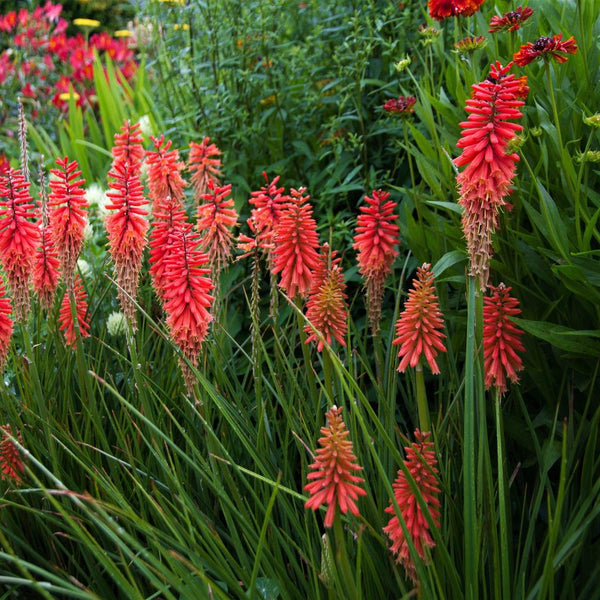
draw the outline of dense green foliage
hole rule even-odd
[[[208,135],[223,151],[224,181],[232,182],[241,223],[249,216],[248,193],[263,185],[262,170],[288,188],[308,186],[322,238],[343,255],[350,309],[347,348],[326,348],[323,354],[304,344],[302,312],[280,295],[278,319],[269,316],[268,274],[263,271],[259,348],[251,348],[250,264],[236,261],[221,277],[219,313],[204,348],[195,399],[187,395],[178,368],[178,352],[168,335],[145,268],[139,300],[139,328],[133,340],[108,334],[106,319],[118,306],[101,218],[90,216],[95,231],[85,250],[92,337],[69,350],[56,326],[58,304],[48,316],[36,305],[28,327],[17,326],[1,389],[1,420],[20,433],[26,471],[21,487],[1,482],[0,579],[8,597],[141,598],[403,598],[413,587],[391,555],[382,529],[403,449],[417,425],[415,373],[398,374],[393,328],[416,265],[432,262],[446,327],[448,353],[440,359],[441,375],[425,377],[440,472],[442,514],[429,564],[417,563],[421,598],[597,598],[600,545],[600,231],[600,173],[590,151],[600,150],[600,130],[583,121],[600,110],[600,1],[530,1],[535,15],[516,33],[487,34],[490,17],[514,8],[512,2],[486,0],[475,16],[435,23],[440,35],[427,37],[418,30],[428,19],[425,6],[407,2],[189,0],[184,3],[136,2],[137,23],[150,36],[138,49],[145,68],[135,87],[123,90],[96,65],[99,117],[73,107],[51,136],[31,123],[32,171],[40,155],[77,157],[88,181],[106,184],[111,138],[124,119],[148,115],[154,135],[165,133],[187,158],[187,144]],[[524,370],[498,406],[483,388],[479,360],[469,353],[468,265],[456,196],[456,144],[472,84],[486,79],[491,61],[507,63],[521,44],[556,32],[575,37],[580,50],[563,64],[536,62],[515,71],[528,77],[530,92],[525,105],[515,188],[495,238],[491,283],[510,285],[524,312],[517,322],[525,332]],[[321,514],[304,510],[306,475],[328,407],[341,404],[366,484],[359,517],[344,517],[344,535],[355,590],[336,569],[328,578]],[[390,191],[399,206],[402,250],[385,290],[381,338],[371,338],[366,321],[362,285],[350,244],[361,198],[378,187]],[[382,110],[383,103],[399,94],[416,96],[415,114],[403,120]],[[487,45],[466,55],[454,51],[454,41],[482,34]],[[469,392],[476,402],[472,416],[464,412]],[[408,55],[411,64],[400,70],[395,65]]]

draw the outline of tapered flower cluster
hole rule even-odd
[[[537,59],[547,60],[552,59],[559,63],[565,63],[568,59],[568,54],[577,54],[578,48],[575,39],[572,37],[565,41],[562,41],[562,33],[551,37],[547,36],[542,36],[535,42],[530,42],[522,46],[517,53],[514,54],[513,59],[518,66],[524,66],[532,62]]]
[[[251,218],[256,235],[258,245],[267,252],[267,257],[271,257],[271,251],[273,247],[273,238],[275,230],[287,205],[290,201],[290,197],[284,193],[284,187],[278,187],[279,176],[276,176],[273,180],[269,182],[266,172],[262,172],[266,183],[261,189],[251,192],[249,203],[252,205]]]
[[[397,370],[404,372],[408,366],[415,368],[420,364],[424,355],[433,373],[438,375],[440,371],[435,358],[439,352],[447,352],[442,340],[446,337],[442,330],[444,325],[434,285],[434,277],[429,264],[425,263],[417,269],[417,275],[414,281],[403,310],[396,324],[396,337],[392,343],[400,345],[399,356],[401,360]]]
[[[492,296],[484,297],[483,318],[483,340],[485,383],[486,387],[495,386],[502,395],[507,389],[507,377],[515,384],[518,380],[517,372],[523,369],[522,361],[517,352],[525,351],[520,339],[524,332],[511,321],[511,317],[515,317],[521,313],[518,300],[510,295],[511,288],[501,283],[498,287],[490,286]]]
[[[3,368],[10,348],[11,339],[13,331],[13,322],[11,317],[12,309],[10,300],[6,295],[4,283],[0,277],[0,372]]]
[[[12,482],[18,484],[22,482],[22,474],[24,471],[24,465],[17,447],[11,437],[19,439],[20,435],[14,434],[10,425],[0,426],[0,479]]]
[[[395,213],[396,202],[389,200],[390,193],[380,190],[373,190],[372,197],[364,196],[365,204],[358,209],[362,213],[358,216],[353,248],[358,251],[357,258],[359,270],[365,281],[367,311],[372,332],[375,336],[379,330],[381,307],[384,289],[384,283],[391,271],[393,263],[397,255],[400,242],[398,225],[396,223],[398,217]]]
[[[273,273],[280,273],[279,285],[291,299],[298,295],[305,296],[310,290],[312,283],[313,271],[317,268],[319,261],[317,225],[312,215],[312,208],[308,201],[310,197],[304,195],[305,189],[301,188],[298,190],[292,189],[290,199],[281,214],[274,233],[274,256]]]
[[[440,508],[437,462],[433,442],[428,441],[431,432],[423,432],[416,430],[414,435],[416,441],[405,448],[405,468],[410,474],[435,526],[439,528]],[[413,546],[422,560],[427,560],[425,548],[433,548],[435,544],[432,538],[428,521],[416,495],[404,471],[400,469],[393,485],[394,497]],[[393,516],[384,530],[391,542],[391,551],[413,582],[417,584],[417,573],[404,530],[396,513],[395,503],[391,502],[385,511]]]
[[[309,482],[304,488],[310,495],[304,507],[316,510],[322,505],[327,505],[327,509],[324,523],[325,527],[331,527],[338,509],[345,515],[349,510],[353,515],[358,516],[359,512],[356,502],[359,496],[366,496],[366,491],[358,486],[363,482],[363,478],[352,473],[363,469],[357,463],[352,447],[352,442],[348,439],[349,433],[342,418],[342,408],[333,406],[326,415],[328,426],[320,428],[322,436],[319,440],[320,447],[316,452],[315,462],[310,465],[311,472],[306,476]]]
[[[158,138],[151,137],[155,149],[146,153],[146,161],[148,181],[148,194],[153,203],[153,213],[156,203],[169,197],[181,203],[183,202],[184,190],[187,184],[180,173],[186,165],[179,158],[179,152],[175,149],[171,150],[172,140],[164,141],[164,134]]]
[[[428,0],[428,5],[429,15],[436,20],[442,20],[449,17],[456,16],[470,16],[478,11],[484,0]]]
[[[454,162],[458,167],[466,167],[457,177],[460,198],[459,202],[464,208],[462,225],[470,258],[470,275],[477,277],[482,291],[486,287],[489,275],[489,262],[492,251],[492,236],[498,225],[499,211],[506,203],[505,198],[510,193],[512,180],[515,174],[518,155],[507,151],[507,145],[523,127],[519,124],[510,122],[523,116],[519,109],[524,103],[519,97],[523,92],[523,81],[508,72],[513,63],[503,67],[497,62],[491,66],[490,75],[484,82],[473,85],[473,96],[467,102],[468,121],[460,123],[463,135],[456,145],[464,151]]]
[[[220,157],[221,153],[219,149],[214,143],[210,143],[210,137],[204,137],[201,143],[190,142],[190,150],[188,162],[188,169],[191,173],[191,182],[194,188],[195,196],[199,200],[208,190],[208,184],[210,180],[216,186],[220,185],[221,173],[221,161]]]
[[[309,335],[304,343],[317,342],[317,351],[322,352],[324,342],[315,331],[315,328],[330,346],[334,338],[343,346],[347,346],[344,339],[347,329],[347,313],[344,277],[339,264],[341,259],[336,256],[336,251],[329,252],[329,246],[324,243],[321,253],[319,263],[313,274],[313,282],[307,303],[306,316],[310,324],[305,326],[305,330]]]
[[[89,337],[90,324],[88,311],[87,296],[79,274],[76,274],[71,285],[66,289],[62,300],[59,315],[59,329],[64,333],[66,344],[71,347],[75,346],[78,338]]]
[[[232,230],[237,223],[238,214],[235,209],[233,200],[230,196],[231,192],[231,184],[216,187],[212,180],[208,180],[208,193],[201,195],[202,203],[198,206],[197,217],[197,228],[201,235],[200,247],[207,254],[209,266],[215,277],[231,260],[232,249],[234,240]]]
[[[32,275],[35,253],[40,241],[39,229],[34,221],[35,215],[33,202],[29,192],[29,183],[25,179],[21,171],[10,168],[5,176],[0,177],[0,261],[4,270],[13,300],[14,317],[18,321],[26,321],[30,310],[30,296],[29,285]]]
[[[110,189],[106,195],[112,202],[105,207],[112,212],[105,218],[105,225],[108,237],[109,251],[113,261],[118,289],[118,296],[122,309],[133,329],[136,330],[136,313],[135,304],[148,226],[147,216],[148,212],[143,208],[146,203],[140,178],[141,163],[143,156],[142,138],[139,132],[139,123],[131,126],[127,121],[121,130],[121,134],[115,135],[115,145],[113,149],[113,164],[108,174]]]
[[[197,365],[202,343],[208,331],[209,325],[213,317],[209,311],[213,300],[210,291],[214,287],[210,277],[210,269],[204,268],[208,261],[207,255],[200,250],[199,234],[193,232],[191,224],[185,223],[176,229],[170,240],[170,250],[165,260],[166,268],[164,275],[164,308],[166,315],[166,322],[173,340],[193,366]],[[191,393],[195,380],[193,373],[184,360],[180,362],[187,389]]]
[[[81,172],[76,161],[71,162],[66,158],[56,160],[58,167],[50,171],[54,177],[49,183],[51,191],[49,195],[49,220],[54,246],[57,252],[62,276],[68,287],[72,284],[78,258],[82,249],[84,240],[84,230],[86,223],[86,212],[88,205],[83,187],[85,182],[81,177]]]

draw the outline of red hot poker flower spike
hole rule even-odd
[[[190,142],[190,150],[188,164],[188,170],[192,173],[191,180],[195,193],[196,198],[199,198],[208,191],[208,182],[211,181],[215,186],[219,185],[221,177],[221,160],[219,157],[222,153],[214,143],[210,143],[210,137],[205,137],[201,143]]]
[[[309,482],[304,488],[310,495],[304,507],[316,510],[323,504],[328,505],[324,523],[325,527],[331,527],[338,507],[344,515],[349,511],[356,516],[360,515],[356,503],[357,497],[366,495],[366,491],[358,486],[364,481],[362,477],[352,474],[353,471],[359,471],[363,468],[355,463],[356,459],[352,449],[352,442],[347,439],[349,433],[341,415],[343,409],[333,406],[326,415],[328,426],[320,428],[322,436],[319,440],[320,447],[316,452],[316,458],[314,463],[310,465],[311,472],[307,476]]]
[[[492,251],[492,236],[498,225],[499,210],[506,204],[505,197],[510,193],[512,180],[516,169],[515,163],[519,158],[517,153],[507,153],[507,144],[516,137],[516,133],[522,129],[521,125],[508,121],[522,117],[519,107],[525,103],[520,98],[524,91],[523,81],[508,72],[513,63],[503,67],[497,62],[491,66],[490,75],[484,82],[473,85],[473,97],[467,101],[468,120],[461,123],[462,137],[456,145],[464,151],[454,162],[458,166],[466,167],[457,177],[459,192],[459,202],[464,208],[462,225],[470,258],[470,275],[478,277],[482,291],[486,287],[489,274],[489,262]]]
[[[90,329],[87,300],[87,296],[81,280],[78,273],[76,274],[73,283],[72,294],[67,288],[62,300],[59,316],[59,329],[64,332],[66,344],[71,347],[75,346],[78,336],[82,338],[90,336],[89,330]],[[77,320],[77,326],[75,324],[71,307],[71,298],[75,303],[75,312]]]
[[[347,346],[344,339],[347,329],[347,315],[345,287],[344,278],[339,263],[341,259],[336,257],[336,252],[332,251],[330,258],[328,244],[323,244],[319,265],[313,275],[313,283],[307,304],[306,316],[312,325],[306,325],[305,330],[309,335],[304,343],[317,342],[317,351],[321,352],[323,348],[323,342],[314,331],[313,327],[324,337],[327,343],[331,345],[332,339],[336,339],[342,346]]]
[[[313,270],[318,266],[319,257],[318,250],[319,246],[316,222],[312,216],[312,208],[308,202],[310,196],[304,196],[304,187],[297,190],[291,189],[291,198],[282,214],[275,230],[274,242],[275,244],[273,274],[281,273],[280,287],[292,298],[298,295],[304,296],[311,290]]]
[[[143,139],[140,130],[140,124],[136,123],[133,125],[127,120],[121,128],[121,133],[115,134],[114,137],[115,144],[112,149],[113,163],[118,160],[122,163],[127,163],[134,172],[139,174],[144,156]]]
[[[397,370],[404,372],[409,365],[414,368],[420,363],[423,355],[426,359],[433,373],[438,375],[440,371],[435,358],[439,352],[447,352],[442,341],[445,337],[443,331],[443,319],[438,302],[434,284],[434,277],[429,264],[425,263],[417,269],[417,276],[413,283],[413,287],[409,292],[405,307],[396,324],[396,339],[391,343],[401,345],[398,356],[402,359]]]
[[[518,380],[517,371],[522,370],[523,366],[521,359],[517,352],[525,351],[520,339],[524,332],[512,322],[510,318],[521,314],[518,300],[510,295],[510,288],[501,283],[498,287],[490,286],[492,296],[484,297],[483,318],[483,337],[485,384],[487,388],[493,386],[497,387],[499,393],[503,394],[507,389],[506,380],[507,376],[515,384]]]
[[[13,298],[13,305],[16,321],[26,321],[30,308],[30,298],[29,283],[31,278],[35,253],[40,241],[40,231],[33,220],[35,216],[33,201],[29,193],[29,183],[25,179],[21,171],[10,168],[5,176],[0,177],[0,260],[3,266]]]
[[[170,150],[172,143],[171,139],[164,144],[164,134],[159,138],[152,138],[154,144],[155,150],[146,152],[146,159],[148,178],[148,191],[150,199],[153,201],[153,212],[155,203],[168,197],[183,203],[184,189],[188,183],[181,177],[181,172],[185,166],[184,162],[179,160],[179,154],[176,149]]]
[[[3,368],[9,351],[11,339],[13,331],[13,322],[11,318],[12,309],[10,300],[6,295],[5,285],[0,277],[0,373]]]
[[[69,287],[76,269],[76,264],[84,242],[84,230],[86,223],[86,212],[88,205],[83,187],[85,181],[80,178],[81,173],[76,161],[69,162],[67,156],[63,159],[57,159],[57,164],[59,168],[50,170],[54,177],[49,183],[51,190],[49,197],[49,219],[54,245],[58,254],[62,274]]]
[[[437,462],[433,442],[428,441],[431,432],[422,432],[415,430],[416,441],[405,448],[406,459],[405,466],[411,475],[431,516],[433,523],[439,528],[440,509]],[[422,560],[426,559],[425,548],[433,548],[435,544],[431,536],[428,522],[413,490],[403,470],[401,468],[393,485],[395,499],[415,549]],[[394,515],[383,530],[392,542],[391,551],[396,557],[396,561],[402,564],[411,580],[416,584],[417,580],[416,570],[402,526],[397,516],[394,504],[391,501],[385,512]]]
[[[567,54],[576,54],[578,50],[575,39],[572,37],[563,42],[562,39],[562,33],[551,37],[544,36],[539,38],[536,42],[530,42],[522,46],[518,52],[514,54],[513,59],[518,66],[524,66],[539,58],[546,60],[553,59],[559,63],[565,63],[568,59]]]
[[[489,32],[492,33],[496,33],[504,31],[517,31],[525,21],[531,17],[534,11],[529,7],[522,8],[520,6],[514,10],[503,14],[502,17],[496,15],[491,18]]]
[[[59,280],[59,266],[60,264],[56,250],[52,241],[52,232],[48,225],[43,223],[43,218],[40,218],[38,223],[39,227],[41,240],[40,245],[36,252],[33,276],[33,287],[38,295],[41,306],[48,310],[52,307],[54,296]]]
[[[16,446],[9,436],[15,437],[19,439],[20,435],[15,436],[12,432],[10,425],[0,426],[0,479],[10,481],[16,484],[22,483],[22,474],[24,471],[24,465],[18,450]]]

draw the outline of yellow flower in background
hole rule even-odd
[[[130,30],[126,29],[122,29],[124,30],[118,30],[114,32],[114,37],[123,37],[123,38],[127,37],[131,37],[133,34]]]
[[[158,0],[158,2],[170,4],[177,4],[181,6],[182,6],[185,4],[185,0]]]
[[[71,92],[64,92],[59,95],[58,98],[63,101],[68,101],[72,96],[75,101],[77,101],[80,97],[79,93],[73,92],[73,94],[69,93]]]
[[[176,30],[180,30],[178,29],[185,30],[189,30],[189,24],[185,23],[183,24],[174,24],[173,27]]]
[[[100,21],[91,19],[83,18],[77,18],[73,20],[73,24],[77,26],[86,27],[96,27],[100,25]]]

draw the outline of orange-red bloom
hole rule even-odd
[[[366,491],[357,485],[364,481],[362,477],[352,474],[353,471],[359,471],[363,468],[356,463],[351,441],[347,439],[349,433],[341,415],[343,409],[333,406],[326,415],[328,426],[321,428],[322,437],[318,440],[321,447],[316,452],[316,458],[314,463],[310,465],[311,472],[307,476],[309,482],[304,488],[310,495],[304,507],[316,510],[323,504],[328,504],[324,523],[325,527],[331,527],[338,507],[344,515],[349,511],[356,516],[360,515],[356,503],[357,497],[366,495]]]
[[[365,280],[366,286],[367,306],[371,328],[374,334],[378,331],[385,280],[390,273],[394,261],[398,253],[397,247],[400,243],[399,230],[396,221],[398,217],[394,212],[396,206],[396,202],[389,200],[390,194],[381,190],[373,190],[372,197],[364,196],[365,204],[358,208],[362,214],[358,215],[353,247],[358,251],[357,260],[360,272]]]
[[[171,140],[164,142],[164,134],[159,138],[151,137],[154,144],[155,150],[146,152],[146,160],[148,179],[148,194],[153,203],[153,212],[156,203],[169,197],[183,203],[184,189],[188,183],[181,177],[181,172],[185,166],[184,162],[179,160],[179,154],[176,149],[170,150],[172,144]]]
[[[191,224],[185,223],[175,230],[171,236],[169,252],[165,259],[166,267],[163,280],[164,288],[164,309],[167,316],[166,322],[174,341],[181,349],[186,358],[196,367],[202,343],[206,335],[212,316],[209,310],[213,300],[210,291],[214,286],[209,276],[210,270],[203,267],[208,261],[207,255],[200,250],[199,234],[192,231]],[[195,380],[192,372],[182,360],[180,364],[188,390],[192,390]]]
[[[86,223],[86,212],[88,205],[83,187],[85,181],[80,177],[81,173],[76,161],[69,162],[67,157],[56,161],[59,168],[50,170],[54,177],[49,183],[51,191],[49,195],[49,219],[54,245],[58,254],[62,274],[69,287],[76,269],[76,264],[84,242],[84,230]]]
[[[108,174],[111,190],[105,195],[113,201],[105,207],[113,212],[106,217],[105,224],[108,236],[109,249],[115,268],[116,278],[118,285],[118,295],[123,311],[135,331],[136,325],[136,316],[134,299],[136,298],[144,248],[146,243],[146,233],[148,229],[147,212],[143,207],[146,203],[139,175],[143,153],[141,138],[136,129],[126,124],[122,129],[122,135],[115,135],[116,144],[113,150],[114,162]]]
[[[524,103],[519,97],[523,94],[523,81],[508,72],[513,63],[503,67],[497,62],[491,66],[490,75],[484,82],[473,85],[473,97],[467,101],[468,120],[461,123],[462,137],[456,145],[464,151],[454,162],[458,166],[466,167],[457,177],[460,198],[459,202],[464,208],[462,224],[470,257],[470,275],[478,277],[481,290],[485,289],[489,274],[489,262],[492,251],[492,236],[498,225],[499,210],[506,204],[505,197],[510,193],[512,180],[516,169],[515,163],[519,158],[517,153],[507,153],[507,145],[523,127],[519,124],[508,122],[523,116],[519,109]]]
[[[304,343],[317,342],[317,351],[321,352],[324,344],[314,330],[315,328],[330,346],[334,338],[343,346],[347,346],[344,339],[347,329],[347,313],[344,277],[339,264],[341,259],[336,257],[336,251],[332,251],[330,257],[328,244],[324,244],[322,248],[319,263],[313,274],[313,282],[307,303],[306,316],[312,326],[307,324],[304,329],[309,335]]]
[[[40,240],[39,229],[33,220],[35,215],[33,202],[29,192],[29,183],[25,179],[21,171],[10,168],[6,176],[0,177],[0,257],[8,282],[12,294],[15,319],[19,321],[26,321],[30,308],[30,300],[29,283],[31,278],[33,266],[33,259]]]
[[[40,234],[40,247],[36,250],[33,277],[33,287],[39,298],[41,306],[48,310],[52,307],[54,296],[59,280],[59,268],[60,264],[57,253],[52,240],[52,233],[49,225],[44,223],[43,217],[40,217],[38,223]]]
[[[11,317],[12,309],[10,300],[6,295],[4,283],[0,277],[0,372],[4,366],[9,351],[13,328],[13,322]]]
[[[511,288],[501,283],[498,287],[490,286],[492,293],[491,297],[484,297],[483,318],[483,339],[485,383],[486,387],[495,386],[500,394],[504,393],[507,389],[506,378],[508,377],[515,384],[518,380],[517,372],[523,368],[522,360],[516,352],[523,352],[524,348],[520,339],[524,332],[512,322],[510,318],[521,314],[518,300],[510,295]]]
[[[206,193],[208,189],[208,182],[211,181],[215,186],[219,186],[221,175],[221,160],[219,157],[222,153],[214,143],[210,143],[210,137],[204,137],[203,141],[199,144],[190,141],[190,150],[188,162],[188,170],[192,173],[191,182],[194,188],[196,198],[200,199],[202,195]]]
[[[417,101],[416,97],[408,96],[400,96],[397,98],[392,98],[386,101],[382,109],[391,114],[401,116],[407,116],[415,112],[413,108]]]
[[[431,432],[421,432],[417,429],[414,434],[416,441],[405,448],[405,468],[410,473],[435,526],[439,527],[440,508],[437,463],[433,442],[428,441]],[[400,468],[393,486],[394,496],[411,541],[421,559],[426,560],[425,548],[431,548],[435,546],[427,519],[404,471]],[[416,569],[403,528],[396,513],[395,505],[391,501],[385,512],[394,515],[383,530],[388,536],[392,544],[391,551],[396,557],[396,561],[402,564],[411,580],[416,584],[417,580]]]
[[[18,449],[9,436],[15,437],[19,439],[20,435],[14,435],[10,425],[0,426],[0,479],[10,481],[16,484],[22,483],[22,474],[24,471],[24,465]]]
[[[207,253],[209,266],[214,274],[218,274],[231,259],[233,240],[232,228],[236,225],[238,216],[234,206],[234,200],[229,197],[231,193],[231,183],[224,186],[215,186],[212,180],[208,180],[208,193],[201,195],[202,204],[198,205],[197,218],[197,228],[201,235],[200,248]]]
[[[477,12],[484,0],[428,0],[428,5],[429,15],[436,20],[440,20],[453,16],[470,16]]]
[[[78,337],[84,338],[90,336],[89,330],[90,329],[87,300],[87,296],[81,280],[78,273],[76,274],[73,281],[72,291],[66,290],[62,300],[59,316],[59,329],[64,332],[66,342],[68,346],[74,346]],[[75,311],[77,323],[74,322],[71,304],[72,300],[75,304]]]
[[[305,187],[298,190],[291,189],[291,197],[280,217],[279,221],[275,229],[274,240],[274,263],[272,271],[274,274],[281,273],[279,285],[292,299],[297,295],[305,296],[311,289],[313,271],[318,265],[319,257],[318,250],[319,246],[316,222],[312,216],[312,208],[308,201],[310,197],[304,195]]]
[[[391,343],[401,345],[398,356],[402,359],[397,370],[404,372],[409,365],[414,368],[420,363],[422,356],[425,357],[433,373],[438,375],[440,371],[435,358],[439,352],[447,352],[442,340],[446,337],[443,331],[443,317],[440,310],[434,284],[434,277],[429,264],[425,263],[417,269],[417,276],[413,283],[413,287],[409,292],[405,307],[396,324],[396,339]]]
[[[530,18],[533,13],[533,9],[529,7],[523,8],[520,6],[513,11],[505,13],[501,16],[493,16],[490,21],[490,27],[488,31],[491,33],[496,33],[504,31],[517,31],[526,20]]]
[[[560,64],[566,62],[569,58],[564,54],[576,54],[578,50],[574,36],[563,42],[562,39],[562,33],[551,37],[545,36],[540,37],[536,42],[530,42],[522,46],[518,52],[514,54],[513,59],[518,66],[524,66],[539,58],[546,60],[553,59]]]

